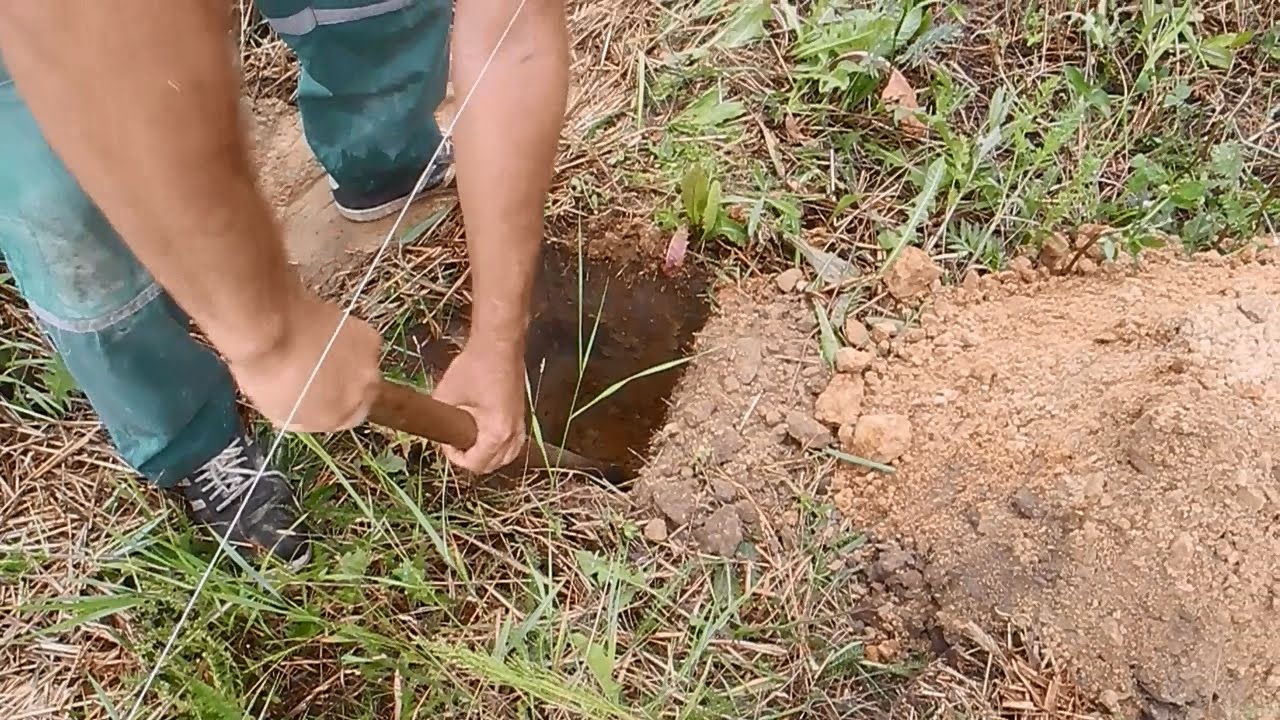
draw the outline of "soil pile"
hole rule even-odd
[[[920,315],[922,331],[886,343],[892,359],[861,371],[860,419],[839,433],[846,450],[898,456],[894,475],[845,466],[833,484],[837,507],[863,525],[904,542],[930,563],[924,575],[945,617],[993,619],[995,612],[1026,618],[1077,671],[1083,684],[1112,705],[1130,698],[1160,717],[1235,716],[1280,708],[1280,488],[1280,268],[1152,253],[1137,269],[1047,280],[1035,272],[1010,273],[1003,284],[988,280],[941,294]]]

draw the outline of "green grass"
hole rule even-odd
[[[841,260],[839,282],[815,303],[822,335],[813,352],[830,354],[845,316],[874,300],[876,273],[906,245],[926,248],[957,277],[967,267],[997,270],[1056,231],[1069,235],[1086,222],[1110,226],[1103,250],[1113,258],[1177,238],[1187,250],[1229,250],[1280,221],[1277,168],[1280,40],[1276,11],[1226,3],[1038,1],[1006,5],[948,2],[703,0],[645,5],[600,56],[622,58],[598,95],[618,94],[568,144],[565,163],[575,163],[549,203],[550,226],[563,236],[589,218],[603,226],[655,225],[666,232],[689,231],[693,261],[731,278]],[[854,612],[868,598],[859,547],[866,541],[814,492],[800,500],[799,544],[779,553],[751,547],[735,562],[706,560],[644,542],[624,497],[561,477],[514,489],[467,487],[407,438],[361,430],[326,442],[300,436],[284,444],[282,462],[299,473],[313,520],[329,537],[312,568],[297,576],[226,560],[215,569],[145,705],[167,717],[777,718],[850,717],[888,703],[928,658],[886,668],[866,660]],[[22,646],[74,637],[93,648],[121,648],[125,661],[98,667],[77,717],[124,717],[190,596],[213,546],[156,496],[122,480],[92,517],[129,517],[108,528],[68,594],[46,576],[62,560],[40,540],[0,548],[0,587],[18,588]],[[0,349],[0,396],[11,423],[53,428],[85,416],[66,374],[21,319],[8,318]],[[421,264],[409,259],[378,283],[360,311],[399,341],[406,317],[443,319],[460,263]],[[928,138],[910,140],[878,98],[886,64],[901,69],[919,93]],[[796,478],[796,487],[815,488],[838,456]],[[583,362],[589,362],[594,329],[583,322],[578,340]],[[286,73],[270,67],[251,86],[274,89]],[[432,238],[456,229],[456,218],[431,218]]]

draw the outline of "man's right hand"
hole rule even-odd
[[[319,369],[315,370],[342,317],[341,309],[306,290],[300,289],[282,312],[280,323],[269,323],[261,343],[245,343],[262,348],[250,355],[228,359],[228,365],[241,389],[260,412],[279,429],[303,432],[335,432],[355,427],[366,419],[381,380],[379,366],[381,339],[371,326],[356,317],[347,317]],[[284,426],[305,388],[306,393],[290,424]],[[308,389],[307,383],[314,370],[315,376]]]

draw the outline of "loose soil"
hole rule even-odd
[[[927,580],[943,612],[957,618],[992,618],[994,613],[1018,616],[1040,628],[1052,647],[1070,660],[1084,686],[1114,705],[1128,696],[1166,714],[1237,713],[1280,706],[1280,627],[1272,621],[1280,572],[1280,487],[1274,461],[1280,446],[1280,297],[1280,270],[1270,265],[1192,262],[1151,254],[1140,269],[1100,276],[1044,280],[1034,273],[1010,274],[1006,283],[946,293],[923,315],[924,339],[893,344],[894,362],[865,376],[864,417],[893,414],[909,424],[910,448],[893,475],[843,470],[834,484],[836,505],[865,527],[901,539],[929,561]]]

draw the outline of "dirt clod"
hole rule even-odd
[[[900,251],[898,256],[889,267],[884,278],[885,287],[892,296],[901,301],[913,299],[930,291],[934,283],[941,277],[942,271],[933,261],[929,254],[922,249],[914,246],[906,246]]]
[[[869,332],[864,324],[859,320],[855,318],[849,318],[844,325],[844,336],[849,345],[855,348],[861,349],[865,349],[872,344]]]
[[[834,443],[835,439],[829,429],[820,422],[809,415],[799,411],[792,411],[786,415],[786,433],[805,449],[818,449],[826,447]]]
[[[1052,274],[1060,274],[1066,271],[1073,255],[1069,240],[1060,233],[1054,233],[1047,238],[1041,248],[1037,261]]]
[[[741,522],[737,509],[732,506],[726,505],[713,512],[696,532],[696,537],[700,547],[706,552],[728,558],[734,556],[744,536]]]
[[[779,273],[775,278],[776,287],[783,292],[788,293],[796,291],[798,287],[801,287],[805,281],[804,272],[798,268],[790,268]]]
[[[881,463],[888,463],[897,459],[911,447],[912,431],[910,420],[906,416],[897,414],[865,415],[857,420],[847,448],[852,454]]]
[[[737,380],[745,385],[752,384],[759,372],[764,351],[763,340],[754,336],[740,339],[736,349],[734,361],[734,367]]]
[[[696,507],[696,488],[692,482],[684,481],[658,487],[653,493],[653,502],[656,508],[672,522],[678,526],[687,524],[690,520]]]
[[[856,423],[861,414],[864,391],[864,381],[859,377],[841,374],[833,377],[825,389],[817,399],[815,407],[815,416],[819,421],[837,426]]]
[[[666,541],[668,536],[668,532],[665,520],[661,518],[653,518],[646,523],[643,529],[643,533],[646,539],[655,543],[660,543]]]
[[[847,373],[860,373],[870,367],[875,360],[875,354],[850,347],[842,347],[835,353],[835,367],[838,372]]]

